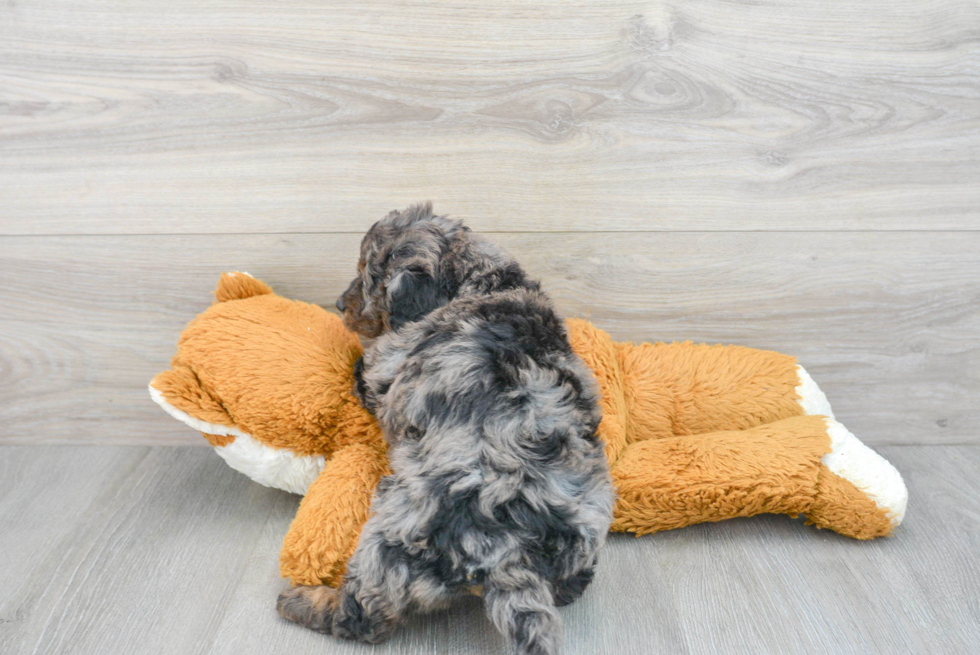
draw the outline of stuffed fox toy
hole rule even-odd
[[[788,355],[734,346],[711,346],[688,343],[618,343],[585,320],[566,321],[571,347],[593,371],[600,387],[603,416],[599,429],[618,496],[612,530],[646,534],[708,521],[767,513],[807,516],[808,523],[859,539],[890,535],[904,517],[908,492],[898,471],[834,419],[827,399],[805,370]],[[385,443],[377,423],[352,394],[354,364],[362,353],[358,338],[343,327],[341,319],[315,305],[281,298],[262,282],[242,273],[223,274],[215,293],[217,302],[186,326],[169,369],[150,381],[150,395],[165,411],[201,433],[228,464],[262,484],[304,495],[280,552],[281,573],[294,584],[338,586],[368,514],[374,488],[388,470]]]

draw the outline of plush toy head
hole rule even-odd
[[[358,338],[344,328],[340,319],[311,304],[287,300],[274,294],[267,285],[243,273],[224,274],[216,291],[217,302],[188,325],[181,337],[170,370],[157,375],[149,385],[152,398],[174,417],[201,432],[229,464],[260,483],[303,495],[323,468],[327,458],[345,446],[357,443],[382,451],[386,448],[376,423],[350,393],[353,365],[362,353]]]

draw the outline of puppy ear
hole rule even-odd
[[[396,331],[404,324],[417,321],[446,302],[446,298],[440,293],[438,281],[421,266],[411,265],[393,275],[387,286],[387,292],[389,308],[388,317],[388,324],[391,329]]]

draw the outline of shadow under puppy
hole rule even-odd
[[[363,238],[357,276],[337,303],[349,328],[375,340],[357,369],[355,392],[365,407],[376,414],[388,444],[392,474],[381,481],[341,587],[296,587],[278,597],[280,615],[323,633],[370,642],[384,641],[409,610],[425,611],[448,606],[453,599],[481,587],[488,616],[519,654],[555,654],[561,650],[562,624],[555,607],[575,601],[592,579],[598,551],[611,524],[614,495],[597,427],[601,419],[597,387],[588,368],[571,350],[563,322],[548,299],[510,256],[457,221],[434,215],[429,203],[392,213],[374,225]]]

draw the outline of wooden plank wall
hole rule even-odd
[[[841,420],[871,444],[980,443],[980,135],[980,6],[972,0],[870,0],[860,3],[668,0],[657,2],[581,0],[546,2],[285,1],[269,3],[25,0],[0,7],[0,444],[204,444],[148,401],[145,383],[166,366],[181,326],[204,307],[221,270],[247,270],[289,296],[330,305],[352,275],[360,233],[387,211],[424,198],[501,241],[545,284],[566,314],[588,316],[619,339],[737,343],[794,353],[824,387]]]

